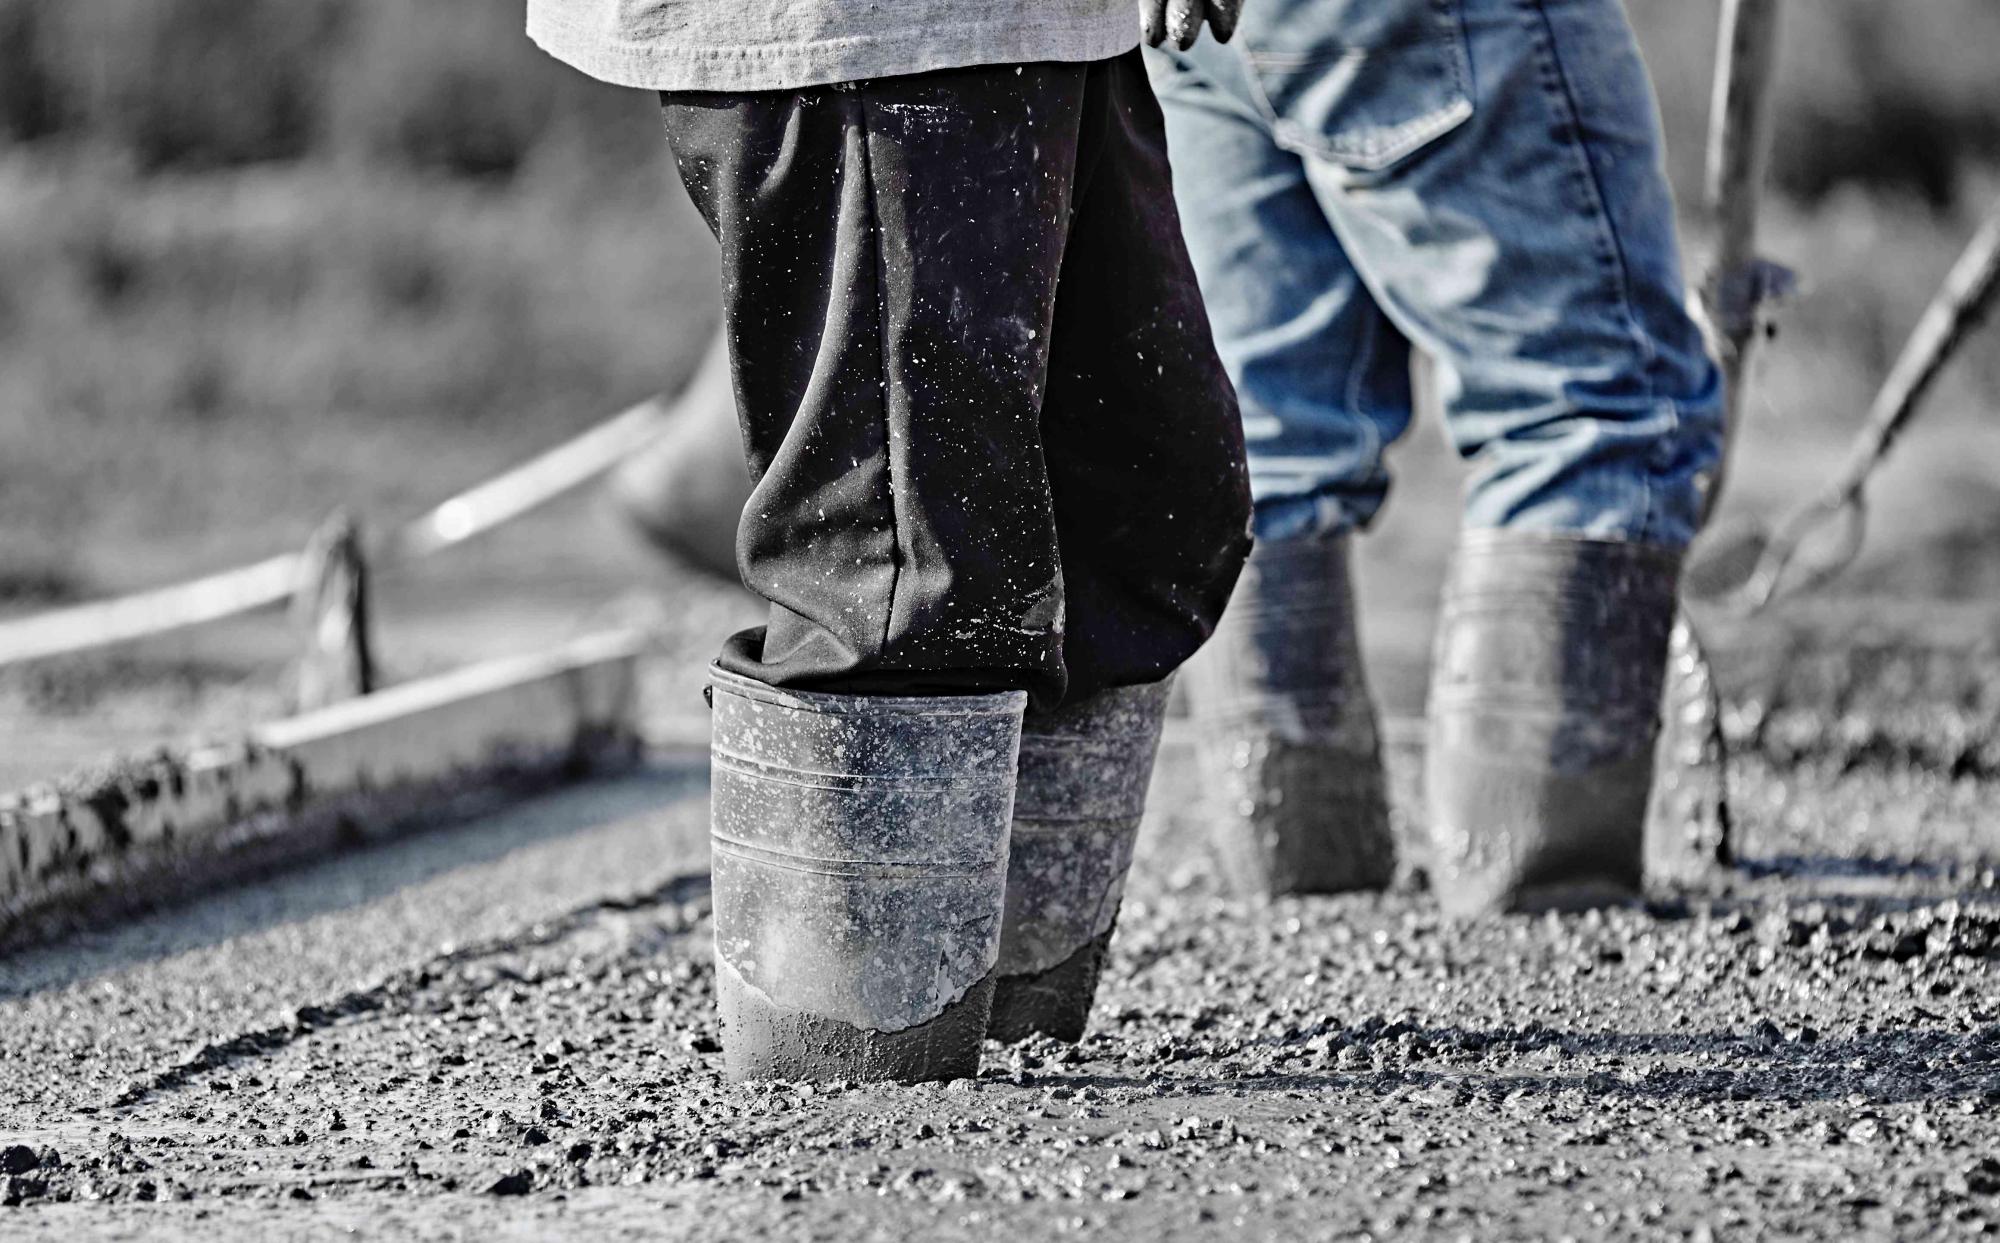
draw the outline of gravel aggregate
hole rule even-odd
[[[997,1230],[1126,1238],[1959,1238],[2000,1232],[2000,899],[1991,781],[1849,763],[1822,771],[1749,758],[1733,781],[1746,866],[1657,893],[1632,910],[1456,924],[1443,920],[1414,870],[1390,893],[1243,904],[1217,890],[1198,796],[1172,743],[1147,827],[1092,1028],[1081,1044],[990,1045],[978,1078],[922,1087],[730,1085],[719,1077],[700,776],[666,769],[548,796],[498,817],[335,859],[0,964],[0,1232],[9,1237],[539,1237],[992,1238]]]

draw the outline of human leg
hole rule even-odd
[[[1388,489],[1382,449],[1405,429],[1411,414],[1407,343],[1376,306],[1331,228],[1306,178],[1303,157],[1280,146],[1234,51],[1206,41],[1190,54],[1150,56],[1165,110],[1183,218],[1222,356],[1238,389],[1255,498],[1258,543],[1216,635],[1185,673],[1216,846],[1234,888],[1247,893],[1322,892],[1378,886],[1388,881],[1395,861],[1376,718],[1363,672],[1347,553],[1348,535],[1371,521]]]
[[[1475,470],[1466,498],[1467,538],[1455,559],[1437,638],[1427,782],[1441,896],[1458,910],[1568,903],[1634,887],[1678,555],[1692,537],[1720,444],[1719,378],[1687,313],[1650,87],[1617,0],[1401,0],[1358,8],[1354,26],[1322,46],[1295,25],[1245,31],[1247,62],[1278,118],[1280,137],[1306,157],[1313,188],[1385,312],[1436,359],[1448,430]],[[1258,16],[1282,23],[1284,0]]]
[[[1285,140],[1307,157],[1308,174],[1327,214],[1385,312],[1436,360],[1447,431],[1474,468],[1466,498],[1467,526],[1533,530],[1683,548],[1693,536],[1702,488],[1719,452],[1719,378],[1687,309],[1651,87],[1618,0],[1397,0],[1370,8],[1397,46],[1369,50],[1369,68],[1332,91],[1265,46],[1257,75],[1269,97],[1294,107]],[[1414,147],[1369,148],[1365,135],[1414,126],[1419,133],[1452,122]]]
[[[718,993],[728,1070],[738,1077],[927,1079],[973,1073],[988,1015],[999,942],[1022,685],[1061,686],[1061,604],[1052,512],[1040,455],[1038,399],[1072,177],[1083,68],[1045,67],[950,73],[800,91],[665,98],[668,134],[683,180],[723,246],[726,330],[753,479],[738,541],[746,582],[771,602],[769,627],[733,638],[714,676],[713,820]]]
[[[732,640],[715,684],[741,737],[729,744],[718,707],[716,830],[718,949],[738,1050],[774,1044],[747,1072],[834,1073],[811,1049],[830,1031],[860,1030],[836,1062],[858,1072],[921,1077],[937,1066],[867,1059],[886,1039],[920,1031],[976,999],[997,952],[998,892],[953,885],[982,859],[891,860],[936,870],[925,927],[950,931],[951,988],[884,1010],[922,953],[814,939],[798,922],[863,900],[820,893],[838,847],[851,865],[877,866],[877,846],[971,789],[942,764],[932,787],[897,756],[935,742],[948,727],[921,711],[840,747],[778,746],[783,732],[735,709],[775,694],[798,720],[886,718],[934,693],[1025,687],[1046,707],[1165,676],[1203,640],[1220,611],[1247,544],[1248,501],[1233,403],[1212,351],[1166,194],[1121,193],[1165,173],[1157,117],[1135,56],[1089,66],[1020,66],[750,97],[668,99],[669,132],[684,180],[723,244],[728,332],[755,485],[738,539],[748,583],[772,602],[770,625]],[[776,796],[839,755],[857,795],[827,809],[807,842],[790,840],[816,817]],[[904,789],[878,808],[862,794]]]
[[[1136,55],[1094,66],[1087,93],[1069,245],[1062,267],[1042,424],[1068,608],[1064,650],[1070,690],[1060,706],[1038,705],[1024,724],[993,1035],[1010,1040],[1039,1031],[1074,1041],[1083,1032],[1129,865],[1168,697],[1164,678],[1201,643],[1221,613],[1248,543],[1249,506],[1238,419],[1225,372],[1216,356],[1175,213],[1161,116]]]
[[[857,693],[1025,687],[1061,693],[1063,598],[1040,426],[1040,403],[1073,175],[1085,67],[1042,65],[948,72],[792,92],[668,98],[668,131],[682,177],[723,247],[725,322],[754,488],[737,539],[746,585],[771,602],[768,626],[732,639],[722,665],[768,684]]]
[[[1219,352],[1235,387],[1242,416],[1259,542],[1277,542],[1366,529],[1389,489],[1382,451],[1405,431],[1411,415],[1408,342],[1375,304],[1310,185],[1303,156],[1279,145],[1236,49],[1204,39],[1192,52],[1148,54],[1166,121],[1180,214]]]

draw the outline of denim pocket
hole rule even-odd
[[[1243,55],[1262,105],[1269,111],[1277,140],[1286,147],[1333,161],[1358,174],[1382,173],[1463,123],[1473,114],[1470,61],[1458,0],[1269,0],[1258,8],[1258,29],[1243,32]]]

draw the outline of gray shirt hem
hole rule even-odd
[[[954,22],[940,28],[916,28],[802,42],[720,46],[683,46],[623,41],[561,19],[559,6],[530,5],[526,33],[549,54],[592,77],[621,86],[664,91],[742,91],[787,89],[977,65],[1097,61],[1117,56],[1138,46],[1137,16],[1126,4],[1120,4],[1088,22],[1069,21],[1052,26],[1019,17],[987,23]]]

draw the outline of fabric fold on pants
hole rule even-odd
[[[1720,376],[1688,311],[1658,120],[1643,62],[1618,0],[1263,0],[1248,7],[1235,41],[1149,56],[1182,175],[1182,213],[1222,354],[1238,387],[1249,445],[1259,539],[1294,539],[1367,527],[1391,487],[1383,451],[1406,431],[1413,412],[1409,370],[1413,347],[1431,358],[1447,435],[1473,467],[1464,502],[1467,526],[1546,531],[1683,548],[1692,537],[1721,445]]]
[[[722,665],[767,684],[871,694],[1026,689],[1043,705],[1106,686],[1154,681],[1175,669],[1212,630],[1248,548],[1248,495],[1234,395],[1215,353],[1174,208],[1161,119],[1137,53],[1087,65],[1042,64],[949,71],[794,91],[663,95],[669,140],[685,185],[722,245],[726,331],[754,486],[737,540],[747,585],[771,603],[767,625],[731,638]]]

